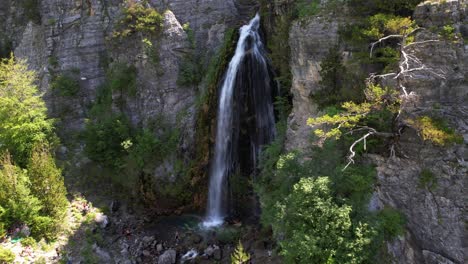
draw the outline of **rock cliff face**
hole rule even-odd
[[[468,170],[466,146],[468,141],[468,110],[466,106],[468,99],[468,71],[467,66],[468,46],[460,41],[449,41],[432,42],[414,47],[411,52],[421,60],[428,67],[443,73],[444,79],[426,74],[419,74],[414,78],[408,78],[405,85],[414,94],[417,99],[406,105],[403,114],[409,117],[416,117],[431,114],[447,120],[451,127],[464,137],[464,144],[440,147],[420,139],[417,131],[410,129],[404,130],[399,143],[400,149],[397,159],[374,155],[368,157],[377,165],[378,180],[373,201],[377,203],[377,208],[389,205],[400,210],[407,218],[406,235],[388,244],[388,250],[391,254],[395,263],[463,263],[467,259],[466,228],[467,215],[465,202],[466,192],[466,177]],[[337,31],[339,23],[318,18],[313,18],[306,21],[293,23],[290,35],[291,57],[293,108],[289,121],[286,145],[288,149],[298,149],[310,137],[311,129],[306,124],[307,117],[318,116],[316,105],[311,97],[318,89],[320,63],[328,50],[338,39]],[[463,36],[467,22],[467,10],[465,1],[448,1],[440,4],[425,3],[417,7],[414,18],[421,27],[430,28],[453,25]],[[431,172],[436,183],[432,188],[421,185],[422,170]],[[432,33],[420,33],[416,40],[427,40],[433,37]]]
[[[290,150],[295,149],[302,149],[308,145],[303,143],[311,137],[312,129],[307,124],[307,119],[318,114],[317,104],[312,99],[313,94],[320,90],[319,83],[321,78],[319,73],[321,62],[328,52],[330,48],[338,43],[338,21],[322,17],[315,17],[305,21],[295,21],[291,28],[289,39],[291,50],[291,59],[290,64],[293,78],[291,92],[293,96],[293,109],[288,121],[286,148]]]

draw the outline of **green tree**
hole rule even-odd
[[[240,264],[247,263],[247,262],[250,258],[250,256],[245,250],[240,240],[237,246],[231,256],[231,263],[234,264]]]
[[[67,192],[64,184],[64,180],[60,169],[56,165],[54,159],[46,147],[39,147],[34,150],[27,166],[28,174],[31,184],[31,191],[41,202],[43,206],[42,211],[47,215],[53,216],[57,220],[59,221],[63,219],[68,203],[66,196]]]
[[[34,72],[29,70],[24,60],[17,60],[12,56],[8,59],[3,59],[0,63],[0,150],[9,150],[18,165],[24,166],[30,156],[35,145],[39,143],[57,141],[53,132],[53,120],[47,118],[47,109],[43,100],[34,82],[36,77]]]
[[[284,238],[280,241],[281,252],[287,263],[361,263],[366,258],[362,253],[371,241],[370,236],[372,232],[367,225],[361,224],[354,228],[350,217],[351,207],[347,205],[338,205],[333,201],[331,192],[329,188],[329,177],[319,177],[315,178],[302,178],[293,188],[292,192],[284,201],[277,204],[277,215],[272,225],[275,232]]]
[[[34,197],[29,189],[30,183],[25,170],[13,165],[10,154],[6,153],[0,157],[0,203],[3,208],[3,212],[1,214],[1,222],[5,224],[6,227],[18,222],[22,223],[33,224],[35,216],[37,216],[42,207],[41,203],[38,198]]]

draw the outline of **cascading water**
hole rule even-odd
[[[275,86],[266,56],[266,52],[259,33],[260,19],[258,13],[249,23],[240,28],[240,35],[234,55],[229,65],[220,89],[215,148],[211,168],[207,211],[207,215],[203,225],[208,228],[223,224],[226,213],[226,180],[233,172],[235,165],[239,162],[238,151],[240,129],[241,123],[247,123],[250,162],[250,166],[255,169],[257,159],[262,145],[270,143],[275,135],[275,123],[273,105],[273,87]]]

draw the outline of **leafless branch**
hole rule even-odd
[[[381,38],[375,42],[374,41],[371,45],[370,56],[371,57],[373,56],[373,52],[374,48],[376,45],[381,43],[385,41],[386,40],[393,38],[400,38],[402,39],[406,36],[402,35],[396,34],[394,35],[389,35],[382,38]]]
[[[354,158],[356,154],[354,150],[354,147],[359,143],[366,140],[366,138],[374,134],[374,132],[370,131],[362,137],[354,142],[349,148],[350,154],[348,157],[348,161],[349,161],[346,166],[342,169],[342,171],[346,170],[349,165],[354,164]]]

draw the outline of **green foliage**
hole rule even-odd
[[[13,50],[12,43],[12,42],[9,37],[10,36],[6,36],[5,33],[0,33],[0,59],[7,58],[8,58]]]
[[[24,11],[26,18],[37,24],[41,24],[41,18],[39,4],[39,0],[19,0],[20,4]]]
[[[129,36],[137,32],[140,32],[146,34],[151,34],[156,33],[160,30],[162,26],[163,16],[156,10],[149,5],[148,1],[125,0],[123,10],[122,18],[117,22],[116,29],[113,33],[113,37],[118,38],[124,38]]]
[[[4,264],[13,263],[16,257],[14,253],[10,250],[0,246],[0,263]]]
[[[435,190],[437,187],[437,179],[433,172],[431,170],[427,169],[423,169],[420,174],[419,183],[418,187],[423,189],[427,189],[426,188],[431,191]]]
[[[209,163],[210,155],[211,133],[212,123],[216,116],[217,96],[218,86],[222,78],[228,64],[234,53],[238,35],[238,31],[229,28],[225,33],[223,43],[209,64],[205,78],[206,87],[195,102],[198,109],[195,133],[195,139],[197,147],[196,150],[196,157],[192,171],[192,183],[198,187],[206,186],[205,182],[201,180],[204,179],[206,175],[206,167]]]
[[[393,34],[402,35],[407,35],[415,29],[415,22],[408,17],[400,17],[389,14],[384,14],[380,13],[373,16],[368,19],[368,28],[362,33],[370,39],[376,40],[388,35],[395,35]]]
[[[29,246],[33,248],[34,248],[38,245],[37,244],[36,240],[32,237],[27,237],[25,238],[24,238],[20,241],[22,246],[27,247],[25,246]]]
[[[390,207],[386,207],[379,212],[377,216],[379,220],[380,227],[383,232],[385,238],[390,239],[400,235],[404,235],[404,226],[406,221],[404,217],[401,213],[394,209]]]
[[[376,179],[376,170],[371,166],[365,166],[361,165],[348,168],[348,169],[340,173],[336,173],[332,176],[333,182],[332,186],[333,188],[335,199],[342,199],[347,204],[351,205],[353,209],[352,216],[362,219],[367,213],[367,205],[374,190],[374,186]]]
[[[48,216],[42,215],[42,210],[43,206],[40,200],[34,196],[29,188],[31,184],[25,170],[13,165],[10,157],[8,154],[4,154],[1,158],[0,181],[0,203],[4,206],[0,221],[5,226],[10,226],[16,223],[24,223],[31,227],[32,235],[37,238],[43,238],[51,239],[55,238],[57,229],[57,223]]]
[[[261,165],[261,173],[255,185],[256,190],[259,195],[262,211],[261,221],[264,226],[272,225],[275,234],[281,243],[290,243],[287,254],[291,254],[287,263],[322,263],[320,259],[296,259],[297,254],[314,258],[309,252],[316,252],[317,248],[311,249],[312,245],[317,244],[321,237],[330,234],[327,229],[335,226],[322,227],[320,221],[309,219],[325,213],[313,213],[312,210],[318,210],[320,206],[325,204],[328,210],[325,215],[341,212],[343,208],[352,209],[346,214],[334,218],[335,223],[351,223],[351,227],[345,232],[346,236],[332,236],[328,245],[320,244],[323,248],[334,252],[330,259],[338,263],[375,263],[375,256],[389,236],[383,233],[392,233],[384,228],[395,226],[387,219],[387,212],[378,215],[368,211],[367,207],[374,188],[376,176],[375,170],[372,166],[356,165],[344,171],[341,163],[347,150],[347,144],[345,140],[336,141],[326,140],[321,148],[317,146],[307,150],[303,153],[289,153],[281,155],[281,151],[269,152],[270,146],[265,149]],[[310,194],[303,190],[309,188],[321,190],[326,189],[326,193]],[[288,232],[284,232],[287,224],[291,225]],[[323,178],[321,184],[317,183],[319,178]],[[296,185],[302,180],[308,182]],[[293,205],[292,200],[287,199],[294,199],[297,205]],[[321,203],[313,202],[320,198]],[[274,154],[268,159],[267,154]],[[318,177],[321,175],[328,175],[328,177]],[[335,108],[330,112],[337,112]]]
[[[63,74],[65,75],[59,75],[58,77],[54,78],[51,84],[51,86],[52,90],[56,91],[59,95],[64,96],[76,96],[80,89],[80,85],[78,80],[75,78],[67,74]]]
[[[58,67],[59,66],[59,62],[57,57],[52,55],[52,57],[51,55],[48,59],[48,62],[50,65],[51,66],[54,68]]]
[[[247,263],[250,259],[250,255],[246,252],[245,251],[243,246],[240,240],[239,241],[239,242],[231,256],[231,264],[242,264]]]
[[[217,230],[216,238],[218,239],[220,243],[227,244],[232,244],[239,240],[241,235],[241,233],[239,229],[233,228],[224,228],[224,227]]]
[[[86,142],[85,151],[89,158],[95,161],[100,162],[109,167],[113,168],[117,168],[122,165],[122,158],[126,152],[122,145],[122,143],[130,138],[130,126],[126,117],[119,114],[110,114],[110,116],[102,118],[98,120],[92,120],[88,121],[84,134],[85,144]]]
[[[118,168],[123,166],[122,161],[127,152],[122,143],[127,142],[132,142],[131,131],[131,127],[125,115],[118,113],[114,113],[112,109],[113,99],[113,94],[115,93],[120,95],[116,102],[119,106],[123,106],[125,95],[136,95],[136,68],[123,63],[115,63],[109,69],[107,73],[107,80],[105,84],[99,88],[96,100],[90,111],[90,115],[91,119],[87,122],[85,130],[83,134],[86,144],[85,151],[89,158],[95,161],[100,162],[111,168]]]
[[[340,263],[361,263],[363,258],[359,255],[359,251],[365,250],[371,241],[370,235],[374,232],[365,224],[359,224],[353,228],[350,216],[352,209],[347,205],[340,206],[333,202],[332,195],[329,187],[330,181],[326,176],[315,178],[302,178],[298,183],[294,185],[292,193],[281,203],[277,204],[278,210],[276,221],[272,223],[274,230],[282,232],[286,238],[280,242],[283,257],[287,263],[330,263],[330,261]]]
[[[320,64],[321,68],[320,72],[321,80],[319,83],[322,89],[313,95],[314,100],[319,106],[320,109],[331,105],[336,105],[351,99],[357,99],[361,93],[360,91],[356,91],[352,86],[348,86],[353,82],[348,82],[347,78],[348,74],[342,60],[342,56],[338,46],[331,47],[327,55]]]
[[[33,218],[38,215],[42,206],[38,198],[34,197],[29,189],[30,183],[29,179],[27,176],[26,172],[12,163],[11,158],[8,154],[4,154],[1,158],[0,175],[0,203],[4,210],[1,216],[1,222],[5,223],[7,227],[8,227],[17,222],[29,223],[34,223]]]
[[[390,1],[386,0],[346,0],[348,5],[353,13],[357,15],[363,16],[372,15],[378,13],[394,14],[399,15],[407,16],[411,15],[417,5],[424,0],[394,0]]]
[[[303,18],[315,15],[320,11],[320,5],[321,1],[319,0],[314,0],[310,1],[304,0],[298,0],[296,4],[297,14],[298,18]]]
[[[178,85],[185,86],[197,85],[201,82],[203,78],[205,73],[204,69],[203,60],[200,54],[195,54],[196,45],[194,33],[188,22],[182,26],[187,35],[187,37],[190,43],[191,50],[187,53],[183,57],[179,66],[179,73],[177,83]]]
[[[456,39],[455,30],[455,28],[451,25],[447,25],[443,26],[440,32],[440,34],[444,39],[452,41]]]
[[[28,174],[31,184],[31,191],[41,202],[43,206],[42,211],[44,214],[52,216],[56,221],[60,221],[64,218],[68,204],[68,201],[66,197],[67,192],[64,184],[64,180],[60,169],[56,165],[54,159],[47,148],[43,147],[41,148],[36,148],[33,153],[27,166]]]
[[[320,129],[316,129],[314,132],[317,136],[325,139],[330,138],[340,139],[344,131],[348,131],[360,126],[366,126],[365,119],[372,113],[385,109],[393,112],[397,111],[397,107],[399,103],[399,100],[395,91],[389,88],[382,88],[378,85],[369,85],[365,91],[367,101],[359,104],[352,102],[346,102],[341,105],[344,111],[332,116],[326,114],[320,117],[314,118],[309,118],[308,123],[309,126],[326,125],[333,127],[327,131]]]
[[[271,61],[277,75],[276,79],[280,82],[280,88],[283,87],[287,91],[281,91],[282,94],[286,94],[292,84],[292,76],[291,69],[289,63],[291,55],[291,50],[289,44],[289,34],[292,21],[296,18],[293,10],[287,10],[284,15],[276,17],[272,31],[271,38],[267,44],[270,51],[270,55]]]
[[[134,65],[128,65],[124,63],[114,63],[110,68],[107,73],[107,78],[108,80],[107,85],[109,85],[109,90],[119,92],[122,94],[127,94],[131,96],[135,96],[137,88],[136,87],[136,80],[137,70]]]
[[[155,46],[148,38],[144,38],[142,41],[143,45],[143,48],[150,61],[152,65],[156,67],[156,71],[158,75],[162,75],[164,74],[164,70],[160,67],[160,58],[159,49],[157,45]]]
[[[411,119],[407,120],[407,123],[419,131],[419,133],[422,139],[430,141],[435,144],[440,146],[444,146],[452,144],[463,144],[463,137],[459,134],[453,129],[449,127],[446,121],[441,118],[434,118],[427,116],[422,116],[415,119]]]
[[[178,143],[179,143],[180,133],[178,129],[169,129],[170,125],[164,122],[162,117],[158,119],[162,122],[158,122],[158,128],[152,130],[160,131],[160,135],[158,137],[148,129],[144,129],[137,134],[135,138],[135,143],[129,149],[130,156],[142,170],[150,161],[159,163],[176,150]]]
[[[29,70],[25,61],[22,60],[16,61],[12,55],[11,58],[2,60],[0,64],[0,150],[8,150],[13,155],[15,162],[21,166],[26,164],[36,144],[47,142],[56,143],[56,138],[53,132],[53,120],[47,118],[47,109],[44,102],[38,92],[35,82],[35,73]]]

